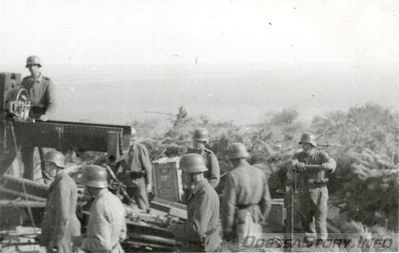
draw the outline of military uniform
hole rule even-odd
[[[148,152],[145,146],[136,142],[134,145],[130,147],[129,151],[125,160],[123,160],[120,164],[122,167],[122,172],[118,174],[118,177],[122,183],[124,183],[127,187],[127,192],[135,201],[139,208],[145,210],[149,208],[149,202],[146,187],[147,184],[152,184],[152,167]]]
[[[29,115],[31,119],[39,119],[41,115],[42,115],[54,109],[54,90],[53,83],[50,78],[43,76],[41,73],[37,78],[30,76],[25,77],[22,81],[21,87],[26,89],[29,94],[31,102],[31,107]]]
[[[250,165],[245,162],[245,164],[238,166],[228,173],[226,180],[225,191],[222,201],[222,222],[224,235],[228,238],[236,237],[240,234],[244,237],[253,233],[262,232],[260,224],[264,222],[270,212],[271,206],[271,198],[267,181],[265,174],[258,168]],[[237,234],[233,234],[234,230]]]
[[[104,188],[94,200],[90,208],[90,214],[87,229],[87,237],[82,244],[82,248],[88,252],[95,253],[105,252],[118,253],[124,252],[120,244],[126,237],[127,229],[125,219],[125,208],[118,198],[113,194]]]
[[[205,162],[205,166],[207,167],[208,171],[204,173],[205,178],[207,178],[210,185],[214,188],[218,186],[220,179],[220,172],[219,163],[217,158],[215,154],[210,150],[206,148],[202,149],[204,150],[191,148],[187,150],[187,154],[192,153],[200,154],[203,158]]]
[[[21,87],[26,89],[29,94],[31,102],[31,108],[28,116],[32,119],[38,119],[44,114],[54,109],[54,100],[53,83],[49,78],[44,76],[41,73],[37,78],[30,76],[25,77],[22,81]],[[28,146],[21,146],[21,156],[24,166],[24,172],[23,177],[30,180],[33,180],[34,160],[33,162],[34,147]],[[39,148],[39,152],[41,159],[43,156],[43,152],[41,148]]]
[[[296,177],[298,181],[297,183],[299,192],[299,202],[301,213],[301,218],[302,224],[306,237],[309,241],[313,241],[317,235],[318,239],[327,240],[328,234],[326,225],[328,207],[327,202],[329,197],[327,188],[328,174],[333,173],[336,167],[336,163],[334,159],[330,158],[327,153],[313,149],[312,152],[309,156],[304,151],[294,154],[291,160],[311,165],[321,165],[325,163],[329,163],[333,167],[333,171],[317,170],[307,169],[299,172]],[[313,218],[315,218],[315,224],[314,226]]]
[[[77,196],[77,188],[76,184],[71,177],[63,171],[56,176],[54,182],[50,185],[49,192],[49,196],[46,205],[42,225],[42,231],[40,239],[40,245],[48,247],[52,244],[58,248],[58,252],[71,252],[71,237],[80,236],[80,224],[76,216]]]
[[[188,200],[187,209],[187,222],[185,226],[185,235],[187,236],[184,247],[184,251],[189,252],[211,252],[215,251],[219,248],[221,241],[217,225],[219,218],[219,197],[215,191],[205,179],[198,183],[196,191],[192,194]]]

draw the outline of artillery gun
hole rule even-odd
[[[21,75],[16,73],[0,73],[0,204],[0,223],[3,228],[7,225],[19,225],[20,221],[13,219],[7,219],[7,210],[23,209],[28,211],[33,227],[40,227],[39,210],[44,208],[48,190],[47,185],[9,175],[7,171],[15,159],[21,147],[28,146],[54,148],[62,152],[75,151],[90,151],[103,152],[107,154],[107,159],[116,163],[124,159],[124,150],[128,150],[131,131],[130,126],[58,121],[35,121],[28,118],[30,106],[29,93],[18,85],[21,79]],[[181,246],[180,237],[184,221],[186,217],[186,211],[183,205],[176,206],[176,204],[161,200],[153,200],[151,204],[155,207],[148,213],[142,213],[135,204],[126,205],[128,215],[126,219],[128,228],[128,237],[122,245],[128,251],[139,248],[150,251],[174,251]],[[6,224],[1,224],[7,220]],[[11,216],[15,216],[14,212]]]

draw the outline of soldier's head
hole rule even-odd
[[[130,143],[130,146],[133,146],[135,143],[137,139],[137,132],[135,128],[131,127]]]
[[[227,152],[228,150],[228,157],[231,163],[235,166],[244,161],[250,156],[245,145],[241,143],[233,143],[228,147]]]
[[[312,134],[306,133],[304,134],[303,134],[300,141],[299,140],[299,145],[301,145],[304,153],[306,153],[310,154],[317,145],[316,139],[314,135]]]
[[[61,152],[53,150],[54,151],[50,151],[44,154],[43,162],[45,163],[45,170],[48,175],[52,177],[55,177],[57,173],[61,170],[65,168],[65,157]]]
[[[187,154],[183,156],[180,160],[179,165],[179,167],[182,171],[182,176],[183,186],[186,188],[190,190],[194,190],[196,186],[204,177],[203,173],[207,171],[203,157],[201,155],[190,153],[192,154]]]
[[[208,130],[204,128],[199,128],[195,130],[193,136],[193,143],[194,149],[202,149],[204,148],[206,143],[209,141],[209,137]]]
[[[39,75],[41,66],[41,61],[39,57],[34,55],[27,57],[26,64],[26,68],[28,68],[32,76],[36,76],[35,77]]]
[[[83,168],[82,179],[82,183],[87,187],[88,191],[91,196],[96,197],[101,190],[107,188],[108,186],[107,174],[107,170],[103,167],[96,165],[89,165]]]

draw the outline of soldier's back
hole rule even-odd
[[[236,197],[236,201],[238,205],[246,205],[255,204],[259,203],[261,199],[264,192],[264,187],[266,178],[264,173],[258,168],[248,164],[248,165],[238,167],[231,171],[231,175],[234,180],[236,189],[237,196]]]

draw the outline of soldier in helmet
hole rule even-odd
[[[127,193],[133,198],[140,209],[148,211],[150,207],[148,197],[148,193],[152,192],[152,167],[149,155],[147,149],[143,144],[137,143],[137,136],[135,128],[131,128],[130,146],[126,158],[119,164],[122,168],[122,172],[118,176],[123,183],[127,186]],[[118,164],[116,167],[120,166]]]
[[[209,140],[209,135],[207,130],[203,128],[194,130],[193,141],[193,148],[188,149],[187,153],[195,153],[199,154],[204,158],[205,166],[209,169],[205,174],[205,176],[208,180],[211,186],[215,188],[219,184],[220,178],[220,172],[218,160],[215,154],[210,150],[205,147],[205,145]]]
[[[63,154],[57,151],[49,151],[44,156],[45,165],[50,176],[55,178],[49,189],[49,194],[46,205],[42,224],[42,228],[40,240],[40,245],[45,246],[48,252],[72,252],[71,240],[75,237],[80,235],[80,224],[76,216],[77,196],[78,196],[77,187],[74,181],[65,171],[65,159]]]
[[[228,148],[228,156],[235,169],[229,172],[226,179],[225,194],[222,199],[222,206],[221,213],[224,237],[228,240],[234,240],[241,236],[241,238],[262,232],[261,224],[265,221],[269,214],[271,207],[271,198],[267,181],[265,174],[258,168],[250,165],[246,160],[249,156],[245,145],[241,143],[233,143]]]
[[[107,172],[105,168],[97,165],[87,165],[83,170],[82,180],[92,198],[94,199],[91,205],[89,219],[87,225],[87,236],[83,241],[81,247],[86,252],[104,252],[119,253],[124,252],[120,244],[126,237],[127,227],[126,229],[125,214],[125,208],[117,196],[108,191]]]
[[[27,90],[29,94],[31,102],[31,106],[29,116],[32,119],[38,120],[38,119],[46,121],[49,117],[47,115],[53,111],[55,106],[54,101],[54,86],[51,80],[47,77],[42,75],[40,69],[42,65],[39,56],[29,56],[26,61],[26,69],[27,67],[32,75],[26,77],[22,80],[21,87]],[[34,163],[33,161],[34,147],[28,146],[23,146],[21,149],[21,155],[24,166],[24,172],[23,177],[27,179],[33,180],[33,171]],[[43,152],[41,148],[39,148],[39,153],[42,160]]]
[[[290,168],[296,173],[295,178],[296,182],[293,183],[297,185],[299,193],[299,201],[302,226],[304,230],[307,242],[311,244],[317,238],[319,240],[326,240],[328,236],[326,224],[328,205],[327,206],[328,196],[328,191],[327,186],[329,174],[334,172],[336,168],[336,164],[335,160],[329,157],[327,153],[315,149],[317,145],[314,135],[307,133],[303,134],[299,143],[302,147],[302,151],[293,155],[289,162]],[[311,167],[307,165],[321,165]]]
[[[203,173],[207,171],[203,158],[198,154],[186,154],[181,159],[179,165],[182,170],[182,179],[183,185],[191,192],[187,206],[187,221],[185,227],[185,234],[186,238],[184,248],[184,252],[213,252],[219,249],[221,241],[217,225],[219,218],[219,199],[216,192],[204,177]]]

